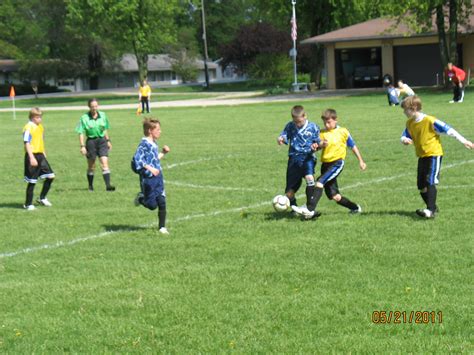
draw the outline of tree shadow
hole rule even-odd
[[[273,221],[287,219],[298,220],[309,221],[313,221],[317,220],[320,216],[310,219],[306,220],[301,216],[297,215],[292,212],[278,212],[274,211],[272,212],[268,212],[264,213],[264,219],[267,221]]]
[[[114,225],[106,224],[107,225],[102,225],[104,228],[106,232],[130,232],[146,230],[150,229],[150,226],[143,226],[115,224]]]
[[[23,204],[19,203],[10,203],[6,202],[8,203],[0,203],[0,208],[20,209],[23,209]]]

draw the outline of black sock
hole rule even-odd
[[[32,204],[33,198],[33,193],[35,186],[36,185],[32,183],[28,183],[26,191],[26,197],[25,206],[33,205]]]
[[[290,206],[297,206],[297,202],[295,197],[292,198],[288,200],[290,200]]]
[[[104,173],[103,176],[103,178],[105,182],[106,187],[110,187],[110,173]]]
[[[427,206],[428,206],[428,193],[426,192],[420,192],[420,195]]]
[[[45,180],[43,185],[42,190],[40,194],[40,199],[42,199],[46,198],[46,196],[50,189],[51,185],[53,181],[53,179],[49,179],[49,178]]]
[[[316,208],[319,201],[321,197],[323,192],[323,188],[320,188],[315,186],[314,188],[313,195],[310,201],[311,201],[311,204],[308,204],[307,207],[309,211],[314,211]]]
[[[358,208],[357,204],[354,203],[348,199],[342,196],[340,201],[336,201],[337,203],[338,204],[347,208],[351,210],[357,210]]]
[[[437,190],[435,185],[430,185],[428,186],[427,197],[427,205],[428,209],[434,213],[436,212],[436,206]]]
[[[87,178],[89,186],[89,188],[93,188],[93,186],[94,174],[87,173]]]
[[[306,186],[306,190],[305,190],[307,201],[308,202],[306,204],[309,209],[308,205],[309,206],[313,206],[314,204],[314,193],[315,187],[314,185],[312,186]]]
[[[159,228],[161,228],[165,227],[166,215],[166,208],[159,208],[158,212]]]

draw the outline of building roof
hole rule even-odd
[[[18,62],[16,60],[8,59],[0,59],[0,71],[3,72],[13,72],[18,70],[19,66]]]
[[[330,43],[377,39],[388,39],[410,37],[421,37],[437,35],[436,25],[434,19],[432,27],[429,31],[421,33],[417,33],[411,29],[404,23],[397,23],[396,19],[392,18],[379,18],[370,20],[320,35],[303,40],[300,44]],[[467,26],[459,26],[459,32],[464,34],[473,33],[474,21],[474,13],[469,18]]]
[[[148,55],[148,71],[172,71],[172,59],[166,54],[161,54],[157,55]],[[137,61],[135,55],[131,54],[125,54],[120,61],[120,65],[123,71],[129,72],[133,72],[138,71],[138,66]],[[196,60],[195,62],[198,69],[204,69],[204,60]],[[209,69],[215,69],[219,66],[213,62],[208,61],[207,65]]]

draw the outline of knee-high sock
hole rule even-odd
[[[44,199],[48,193],[50,189],[51,185],[53,181],[53,179],[46,179],[44,182],[41,193],[40,194],[40,199]]]
[[[28,183],[26,191],[26,197],[25,206],[28,206],[32,204],[33,199],[33,195],[34,189],[36,184]]]
[[[338,204],[351,210],[355,210],[358,208],[357,204],[356,204],[348,199],[342,196],[340,201],[337,201],[337,205]]]
[[[436,206],[437,190],[435,185],[430,185],[428,186],[427,197],[427,208],[434,213],[435,211],[436,213]]]
[[[88,172],[87,175],[88,184],[91,189],[93,187],[94,173],[92,172]]]
[[[316,208],[319,201],[321,197],[323,192],[323,188],[320,188],[316,186],[314,186],[314,188],[313,195],[310,201],[311,203],[307,205],[308,210],[310,211],[314,211]]]
[[[109,187],[110,185],[110,170],[104,170],[103,173],[103,177],[106,187]]]

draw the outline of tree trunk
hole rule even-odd
[[[324,47],[321,45],[313,45],[311,49],[311,68],[310,77],[312,83],[313,81],[319,90],[321,87],[321,73],[324,66]]]
[[[91,48],[91,50],[88,56],[89,81],[90,90],[97,90],[99,87],[99,75],[103,68],[102,54],[101,49],[98,44],[94,44]]]
[[[457,29],[458,21],[457,17],[458,11],[457,0],[449,0],[449,27],[448,31],[449,37],[449,61],[458,66],[457,43]]]
[[[449,55],[447,41],[446,39],[445,24],[443,6],[439,4],[436,8],[436,23],[438,32],[439,46],[442,64],[444,69],[449,61]],[[446,77],[444,81],[444,85],[446,88],[449,82]]]

